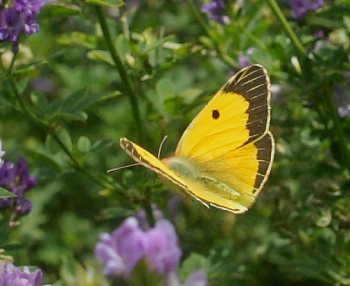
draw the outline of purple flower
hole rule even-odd
[[[27,266],[21,269],[8,262],[0,262],[0,286],[38,286],[42,285],[43,273],[40,269],[34,270],[36,271],[31,272]]]
[[[13,6],[8,6],[2,7],[0,14],[0,41],[11,41],[17,48],[18,41],[20,37],[21,33],[28,35],[35,33],[39,31],[39,25],[37,22],[37,16],[41,8],[46,4],[48,0],[14,0]]]
[[[129,217],[122,225],[111,234],[105,233],[101,235],[100,240],[97,244],[95,250],[95,254],[102,263],[104,267],[105,274],[108,276],[129,276],[136,264],[145,254],[145,234],[139,227],[138,222],[135,217]]]
[[[334,91],[334,95],[333,100],[338,110],[340,117],[346,117],[350,115],[350,95],[348,91],[345,87],[341,85],[336,85]]]
[[[256,50],[256,48],[254,47],[249,47],[244,53],[240,53],[237,60],[239,68],[238,69],[232,68],[229,72],[229,77],[231,77],[239,70],[246,67],[250,66],[252,63],[250,59],[250,58],[254,53]]]
[[[338,113],[340,117],[346,117],[350,115],[350,92],[349,94],[350,86],[350,72],[346,72],[344,75],[344,82],[338,84],[334,87],[333,102],[337,108],[338,109]]]
[[[5,188],[13,192],[17,196],[13,198],[0,198],[0,210],[7,208],[13,208],[17,214],[25,215],[29,213],[33,204],[28,200],[24,199],[24,194],[35,185],[37,181],[36,177],[30,175],[28,169],[27,162],[24,158],[20,158],[17,164],[6,160],[0,168],[0,186]]]
[[[2,142],[0,139],[0,168],[2,166],[4,162],[2,158],[4,156],[5,152],[6,151],[2,150]]]
[[[124,223],[111,234],[105,233],[101,235],[100,240],[97,244],[95,250],[95,255],[102,262],[106,276],[125,277],[129,277],[138,262],[143,258],[145,258],[150,268],[162,275],[166,275],[176,270],[179,264],[182,252],[178,245],[178,239],[173,225],[168,221],[164,219],[158,220],[155,227],[145,231],[141,229],[136,217],[128,217]]]
[[[146,211],[142,209],[137,213],[136,217],[139,223],[141,229],[146,230],[148,230],[150,227],[148,222],[147,217]],[[152,204],[151,206],[152,210],[152,214],[154,218],[156,221],[162,219],[163,217],[163,213],[160,211],[156,205]]]
[[[171,223],[166,220],[162,219],[157,222],[155,227],[147,232],[146,239],[146,255],[150,266],[160,274],[165,274],[174,271],[178,267],[182,252],[178,245],[178,239],[174,227]]]
[[[251,62],[248,56],[243,54],[240,54],[238,58],[238,63],[241,69],[242,68],[246,67],[252,64],[251,63]]]
[[[221,24],[227,24],[231,21],[230,20],[228,16],[223,13],[225,13],[225,9],[226,3],[222,0],[212,0],[211,2],[203,5],[201,11],[206,14],[207,14],[209,18]]]
[[[167,203],[167,207],[169,216],[170,217],[172,221],[174,221],[180,210],[180,208],[182,201],[182,196],[178,194],[174,194],[169,200]]]
[[[288,4],[292,10],[292,14],[295,19],[301,19],[305,17],[308,12],[317,10],[323,6],[324,6],[324,0],[286,0]]]
[[[319,40],[324,38],[325,36],[325,32],[322,30],[318,30],[314,32],[313,35],[314,39],[318,39]]]
[[[31,83],[31,87],[35,90],[41,93],[47,94],[51,94],[55,92],[57,88],[56,84],[50,79],[46,77],[41,77],[34,79]]]
[[[238,57],[238,63],[241,69],[242,68],[246,67],[252,64],[250,58],[254,53],[256,50],[256,48],[254,47],[250,47],[244,52],[246,53],[241,53]]]

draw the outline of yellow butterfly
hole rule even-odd
[[[184,132],[177,146],[174,156],[160,160],[144,149],[126,138],[120,138],[121,148],[138,163],[155,172],[208,207],[212,206],[235,213],[243,213],[252,205],[268,177],[274,156],[275,146],[273,136],[269,131],[270,115],[270,81],[266,69],[259,65],[253,65],[239,71],[222,87],[199,113]]]

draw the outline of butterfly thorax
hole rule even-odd
[[[191,159],[180,157],[170,157],[162,160],[164,163],[176,173],[183,176],[190,178],[195,178],[199,176],[198,167],[195,162],[194,163]]]

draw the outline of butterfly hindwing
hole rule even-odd
[[[223,208],[229,208],[224,198],[230,198],[232,193],[237,193],[238,195],[233,199],[238,203],[247,209],[252,205],[263,186],[270,172],[274,150],[273,146],[274,142],[271,134],[268,132],[262,137],[256,141],[246,144],[239,148],[234,149],[212,160],[199,164],[202,173],[206,176],[210,176],[216,180],[227,186],[227,192],[215,192],[218,196],[215,203]]]

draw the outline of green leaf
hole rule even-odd
[[[312,214],[314,214],[314,218],[313,219],[315,223],[318,227],[328,227],[332,220],[332,214],[330,210],[325,208],[319,208]]]
[[[108,100],[113,99],[122,95],[122,94],[119,90],[115,90],[110,93],[106,95],[99,97],[99,98],[97,102],[103,102]]]
[[[6,198],[15,197],[17,196],[13,193],[1,187],[0,188],[0,198]]]
[[[175,88],[173,82],[168,78],[162,78],[157,82],[156,87],[157,93],[160,98],[165,98],[174,94],[175,92]]]
[[[90,139],[84,136],[80,136],[82,137],[79,137],[77,144],[79,150],[82,152],[86,153],[90,151],[91,147],[91,143]]]
[[[203,92],[203,90],[198,88],[191,88],[184,90],[181,94],[183,99],[186,104],[192,104]]]
[[[33,101],[39,108],[42,114],[47,117],[47,120],[53,120],[62,119],[66,121],[85,121],[87,118],[87,114],[82,110],[84,109],[100,100],[100,96],[97,94],[88,95],[85,90],[81,90],[72,93],[64,98],[61,97],[51,102],[48,101],[47,97],[39,94],[32,94],[31,97]]]
[[[9,222],[2,218],[0,218],[0,242],[1,248],[3,248],[3,244],[7,242],[7,238],[9,233]]]
[[[31,72],[36,70],[40,66],[48,63],[48,61],[44,60],[40,61],[35,61],[28,64],[22,65],[19,66],[15,68],[14,74],[21,74]]]
[[[74,113],[88,107],[98,101],[99,97],[99,95],[88,95],[85,90],[81,90],[71,94],[64,99],[62,106],[62,110],[68,113]]]
[[[70,134],[63,128],[62,128],[56,133],[55,137],[50,134],[47,136],[45,144],[46,144],[46,148],[52,153],[57,153],[62,150],[62,148],[61,144],[63,144],[65,148],[69,151],[73,150],[72,149],[72,140]],[[59,144],[57,140],[57,138],[60,142]]]
[[[47,5],[42,8],[40,12],[40,18],[52,19],[54,17],[61,17],[72,16],[81,14],[81,8],[75,5],[64,3],[61,3],[57,4]]]
[[[90,49],[94,49],[95,48],[97,43],[97,39],[94,35],[90,35],[80,32],[73,32],[71,33],[66,33],[60,36],[57,41],[59,44],[75,46],[79,46]]]
[[[82,122],[86,121],[88,117],[86,113],[82,111],[77,111],[73,113],[67,113],[61,112],[56,114],[55,119],[62,119],[66,121],[82,121]]]
[[[350,17],[344,17],[343,19],[345,27],[348,32],[350,32]]]
[[[103,140],[99,140],[93,143],[91,147],[90,152],[94,151],[98,151],[106,149],[110,147],[115,144],[115,142],[110,140],[104,139]]]
[[[102,6],[115,7],[119,7],[124,5],[124,1],[120,0],[87,0],[86,2],[88,3],[97,5]]]
[[[121,58],[125,58],[130,52],[130,43],[129,38],[126,37],[126,35],[122,34],[118,36],[116,43],[116,45],[115,45],[119,55]]]
[[[32,94],[31,92],[31,100],[42,114],[43,115],[50,113],[51,113],[50,106],[50,104],[47,98],[47,96],[37,93],[33,92]]]
[[[61,141],[70,152],[72,149],[72,140],[70,135],[67,130],[62,128],[59,132],[58,135],[58,136]]]
[[[109,52],[102,50],[92,50],[87,53],[87,56],[89,59],[103,62],[107,63],[113,66],[114,64],[112,57],[111,57]]]
[[[210,262],[207,257],[204,256],[196,253],[191,253],[190,255],[182,264],[180,273],[184,280],[190,276],[190,274],[201,269],[208,273],[210,269]]]

